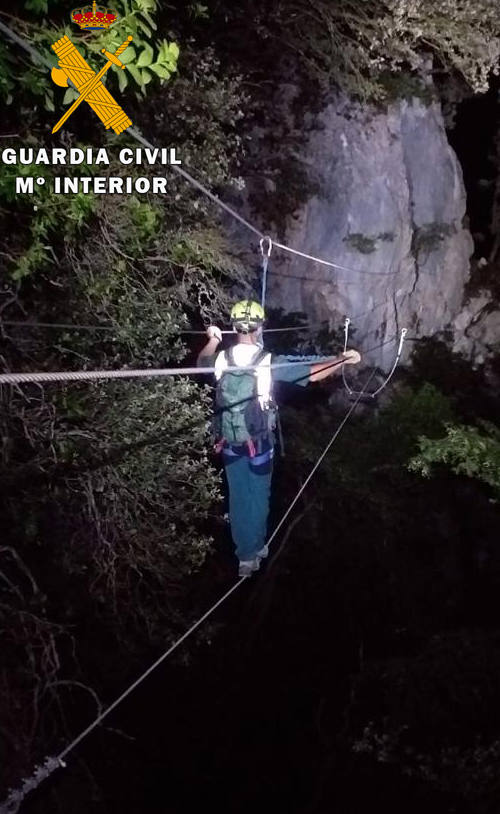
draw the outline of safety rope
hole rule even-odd
[[[261,239],[265,240],[269,237],[224,202],[179,165],[171,164],[170,168],[181,176],[218,206],[224,210]],[[394,276],[400,273],[401,269],[394,272],[370,272],[363,270],[351,268],[301,252],[284,244],[273,241],[274,246],[282,250],[330,267],[353,273],[363,274],[371,276]],[[50,62],[15,33],[6,25],[0,21],[0,29],[11,39],[27,51],[34,59],[46,65],[50,71],[53,67]],[[135,127],[129,127],[126,132],[137,141],[150,149],[155,148]],[[69,79],[69,85],[74,86]]]
[[[163,662],[208,618],[225,602],[248,577],[244,575],[164,653],[109,706],[62,751],[55,757],[47,757],[42,766],[37,767],[33,775],[24,781],[20,789],[10,791],[8,798],[0,807],[0,814],[17,814],[20,806],[27,794],[34,790],[58,768],[66,768],[65,760],[69,753],[86,737]],[[357,399],[350,408],[339,425],[290,505],[267,541],[267,546],[272,543],[337,438],[356,408],[363,394],[362,390]],[[368,387],[376,371],[374,369],[365,385],[364,390]]]
[[[400,333],[400,340],[394,363],[389,374],[379,388],[372,393],[363,393],[366,397],[375,398],[386,387],[392,378],[398,365],[402,352],[407,333],[407,329],[403,328]],[[346,317],[344,324],[344,354],[347,350],[349,331],[350,319]],[[359,391],[354,391],[349,385],[346,379],[345,372],[345,367],[343,364],[342,369],[342,377],[345,388],[350,395],[359,395]]]

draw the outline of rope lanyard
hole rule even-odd
[[[403,348],[407,333],[407,329],[403,328],[400,333],[400,340],[394,363],[389,374],[380,387],[372,393],[362,393],[362,395],[372,398],[375,398],[388,384],[395,372],[402,354]],[[350,319],[346,317],[344,324],[344,353],[346,352],[348,343],[349,333]],[[342,377],[345,388],[350,396],[355,395],[359,395],[359,391],[354,391],[349,385],[346,379],[345,372],[345,367],[343,364],[342,369]]]
[[[267,287],[267,279],[268,267],[273,245],[272,239],[268,236],[260,240],[260,249],[262,257],[262,282],[261,305],[265,310]],[[264,244],[267,240],[267,248],[265,252],[264,248]]]
[[[20,806],[27,795],[34,790],[57,769],[66,767],[65,760],[69,753],[86,737],[162,663],[208,618],[237,590],[248,577],[241,578],[163,654],[110,705],[61,752],[55,757],[47,757],[42,765],[37,767],[31,777],[24,780],[21,787],[15,790],[11,790],[7,799],[0,807],[0,814],[17,814]],[[337,428],[290,505],[267,541],[267,546],[272,543],[334,443],[354,412],[375,373],[374,369],[365,385],[364,389],[350,408]]]

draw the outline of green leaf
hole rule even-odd
[[[128,66],[128,70],[137,84],[142,87],[142,76],[141,72],[135,64],[131,64]]]
[[[137,62],[137,67],[146,67],[150,65],[153,61],[154,54],[153,49],[150,45],[146,45],[144,49],[141,53]]]
[[[157,63],[151,65],[150,68],[154,73],[162,79],[167,79],[171,77],[171,72],[168,68],[163,65]]]
[[[133,46],[130,45],[123,53],[120,57],[121,62],[124,64],[128,64],[131,62],[135,61],[136,57],[136,52]]]
[[[150,83],[152,79],[152,74],[148,71],[144,69],[143,69],[141,73],[144,86]]]
[[[72,88],[68,88],[64,95],[63,100],[63,104],[65,105],[69,105],[79,97],[79,94]]]
[[[45,97],[45,107],[47,111],[54,112],[55,108],[53,99],[53,95],[46,93],[44,99]]]
[[[168,47],[168,51],[175,61],[178,59],[180,51],[178,44],[174,42],[172,42]]]
[[[147,11],[143,11],[143,15],[151,27],[155,30],[157,29],[157,26],[154,20],[151,16]]]
[[[164,40],[159,44],[158,49],[158,56],[159,60],[164,60],[168,57],[169,51],[169,45],[168,41]]]
[[[137,22],[138,27],[147,35],[145,36],[151,37],[152,33],[152,31],[142,20],[138,19]]]
[[[120,91],[121,92],[123,92],[126,88],[128,84],[128,79],[126,71],[120,70],[118,72],[118,83]]]
[[[36,13],[40,13],[47,14],[48,12],[48,0],[26,0],[25,4],[25,8]]]
[[[191,15],[196,19],[208,19],[209,16],[208,11],[208,7],[203,5],[199,3],[192,3],[189,7],[189,11]]]

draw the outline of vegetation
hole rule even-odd
[[[134,41],[123,54],[121,61],[128,66],[126,71],[117,71],[114,75],[121,91],[125,90],[130,83],[143,96],[146,88],[155,78],[162,84],[169,79],[176,70],[179,51],[177,43],[157,38],[157,24],[155,19],[159,3],[155,0],[117,0],[113,7],[117,14],[117,22],[107,30],[95,33],[90,37],[83,32],[79,35],[69,17],[68,5],[59,2],[51,3],[49,19],[48,0],[27,0],[24,10],[32,19],[14,17],[11,23],[24,40],[39,52],[42,58],[57,66],[57,59],[51,48],[53,42],[63,36],[68,36],[77,44],[83,57],[91,61],[102,58],[101,51],[103,47],[114,53],[130,34]],[[33,66],[22,72],[19,83],[15,83],[12,75],[15,59],[5,41],[0,41],[0,64],[3,68],[0,83],[0,91],[6,104],[10,106],[19,95],[19,87],[37,98],[42,108],[54,113],[57,93],[47,71],[42,68],[40,62],[35,59]],[[63,104],[70,105],[78,95],[70,86],[63,96]],[[60,19],[54,24],[54,14]],[[40,107],[35,103],[35,111]]]
[[[500,28],[495,0],[484,0],[472,5],[463,0],[344,0],[332,4],[323,0],[294,0],[274,4],[275,14],[282,27],[281,33],[274,35],[291,46],[318,77],[329,81],[362,98],[385,99],[392,97],[392,89],[387,87],[387,75],[404,72],[425,77],[427,73],[444,71],[460,78],[464,85],[480,93],[488,89],[490,73],[497,73],[500,50]]]
[[[210,554],[213,526],[209,519],[218,509],[220,478],[208,457],[211,396],[198,382],[180,379],[3,389],[1,417],[2,453],[2,564],[0,568],[0,612],[4,659],[0,679],[5,706],[0,751],[5,783],[15,783],[59,736],[78,704],[90,719],[104,685],[116,669],[115,687],[146,647],[164,642],[185,626],[183,605],[190,578]],[[35,196],[14,196],[13,172],[33,169],[2,165],[1,190],[2,360],[5,369],[83,369],[177,365],[189,353],[180,331],[226,314],[230,286],[243,279],[239,262],[231,255],[213,219],[213,209],[176,177],[169,178],[169,196],[98,196],[78,194],[54,198],[47,183]],[[240,183],[234,175],[241,143],[234,125],[242,115],[241,79],[222,73],[212,50],[186,47],[180,58],[179,75],[166,86],[142,75],[141,90],[148,94],[139,107],[150,138],[161,144],[175,144],[183,159],[200,168],[197,176],[212,185]],[[10,48],[6,81],[15,67],[25,78],[7,115],[20,140],[4,140],[2,146],[40,146],[53,116],[46,71],[15,60]],[[153,30],[154,3],[134,3],[126,25],[137,24],[136,48],[144,63],[141,38],[151,40],[143,21]],[[40,22],[19,26],[38,49],[65,31],[45,21],[43,3],[32,7],[43,16]],[[97,123],[82,143],[63,130],[61,144],[84,147],[103,141]],[[122,175],[113,135],[105,141],[111,161],[104,174]],[[94,655],[83,659],[83,652],[107,650],[110,658],[100,679]],[[93,50],[114,45],[108,36],[78,43]],[[8,325],[10,321],[76,326],[41,329]],[[124,105],[134,106],[134,86],[124,88]],[[132,166],[129,174],[153,175],[158,169]],[[67,173],[94,174],[96,167],[80,165]],[[36,168],[49,179],[58,168]],[[124,136],[119,145],[137,145]],[[154,49],[159,60],[163,40]],[[41,98],[44,110],[32,102]]]
[[[360,233],[353,233],[343,240],[345,241],[349,246],[363,254],[370,254],[376,250],[376,239],[374,238],[368,237]]]
[[[479,427],[446,424],[446,437],[438,439],[431,439],[423,437],[419,440],[419,453],[408,463],[411,471],[419,472],[425,477],[430,477],[435,464],[442,464],[448,467],[456,474],[478,479],[498,492],[500,488],[500,428],[489,422],[481,421]]]
[[[412,251],[417,258],[422,254],[428,254],[438,249],[442,244],[445,239],[455,232],[455,227],[449,224],[436,222],[423,225],[415,230],[412,242]]]
[[[363,254],[370,254],[377,250],[377,241],[390,242],[394,240],[394,234],[386,231],[385,233],[381,233],[373,237],[361,234],[362,233],[351,233],[348,237],[344,238],[344,242],[350,247]]]

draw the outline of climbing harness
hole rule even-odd
[[[394,374],[399,362],[402,353],[403,347],[407,333],[407,329],[403,328],[400,333],[400,339],[396,357],[390,372],[380,387],[372,393],[363,392],[362,395],[366,398],[375,398],[387,385]],[[355,396],[360,395],[360,391],[354,391],[349,385],[346,379],[345,372],[345,365],[342,368],[342,377],[345,388],[350,396]],[[344,324],[344,354],[347,350],[349,335],[349,328],[351,320],[346,317]]]
[[[268,235],[260,240],[260,249],[262,257],[262,280],[261,303],[262,307],[265,309],[267,288],[267,279],[268,267],[273,245],[273,241]],[[267,247],[264,251],[264,245],[267,240]]]

